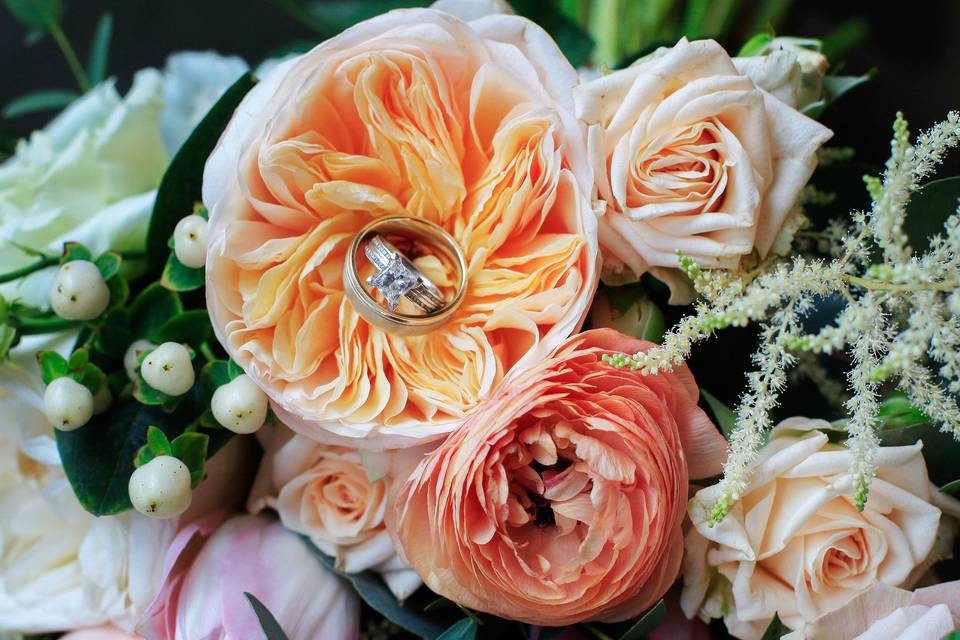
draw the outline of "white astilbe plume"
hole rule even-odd
[[[694,313],[684,318],[665,335],[663,344],[644,353],[611,356],[607,361],[651,373],[668,369],[685,360],[696,343],[727,327],[762,322],[761,344],[753,357],[756,369],[748,374],[748,386],[737,408],[737,426],[731,436],[720,497],[712,512],[714,522],[721,520],[746,489],[758,451],[796,355],[849,351],[852,363],[847,375],[848,394],[834,388],[831,394],[844,397],[855,505],[862,509],[867,500],[880,442],[880,390],[890,379],[933,421],[960,440],[960,408],[952,395],[960,390],[960,212],[950,212],[942,233],[930,239],[928,250],[916,255],[905,232],[907,204],[949,150],[960,143],[960,115],[951,111],[946,119],[911,143],[906,121],[897,113],[890,157],[881,176],[864,178],[873,203],[868,211],[852,211],[845,220],[834,220],[822,231],[807,230],[801,206],[806,202],[829,204],[830,196],[808,188],[789,223],[783,245],[793,242],[793,254],[783,258],[775,253],[751,269],[735,271],[700,268],[691,258],[679,256],[680,267],[693,282],[699,296]],[[839,294],[848,302],[831,324],[810,335],[801,331],[801,319],[822,297]],[[803,251],[816,251],[821,257],[802,255]]]

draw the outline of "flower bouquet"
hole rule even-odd
[[[62,49],[82,92],[43,91],[10,102],[5,116],[58,109],[50,123],[7,146],[0,169],[0,514],[0,632],[84,639],[379,639],[960,638],[960,574],[956,564],[960,439],[960,179],[928,180],[960,136],[957,111],[914,138],[898,113],[886,166],[865,173],[818,119],[840,96],[870,78],[836,74],[819,40],[777,36],[766,25],[737,43],[729,26],[743,22],[738,3],[661,3],[662,14],[616,3],[441,0],[418,8],[275,3],[326,38],[271,57],[253,70],[242,59],[189,51],[171,56],[163,70],[143,69],[123,96],[106,73],[113,21],[104,15],[83,66],[61,26],[63,6],[50,0],[5,0],[32,40],[50,38]]]

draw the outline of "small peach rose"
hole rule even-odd
[[[538,367],[510,379],[504,388],[420,462],[399,493],[387,520],[409,561],[432,590],[467,607],[534,624],[558,627],[586,620],[618,621],[637,616],[664,594],[679,573],[682,552],[682,525],[689,478],[718,474],[727,448],[724,440],[697,404],[698,388],[686,367],[651,377],[603,363],[602,355],[643,350],[653,345],[604,328],[574,336]]]
[[[648,270],[677,267],[677,250],[707,267],[735,268],[743,257],[755,251],[764,257],[816,165],[816,150],[832,135],[830,131],[765,91],[738,70],[726,52],[715,41],[682,41],[672,48],[661,50],[631,66],[582,85],[576,90],[577,115],[589,125],[588,144],[600,196],[609,206],[598,224],[606,278],[638,277]],[[789,71],[773,60],[761,70],[777,78]]]
[[[877,472],[863,513],[854,508],[849,449],[828,439],[829,422],[794,417],[778,424],[757,461],[753,480],[739,501],[722,522],[711,527],[710,508],[720,494],[718,484],[699,491],[690,502],[688,511],[694,527],[687,533],[682,602],[686,614],[706,619],[723,616],[730,633],[742,639],[760,638],[775,613],[792,629],[802,631],[805,625],[842,606],[879,583],[894,586],[909,584],[924,570],[944,520],[954,523],[943,515],[960,516],[960,503],[940,492],[929,482],[920,443],[910,446],[880,448]]]
[[[401,447],[441,437],[492,394],[506,375],[540,360],[581,325],[597,281],[596,223],[590,199],[593,172],[586,158],[585,130],[573,115],[572,89],[578,78],[552,39],[534,23],[514,15],[489,15],[467,23],[441,10],[398,10],[361,23],[299,57],[278,65],[246,96],[207,163],[202,197],[210,212],[207,300],[216,335],[229,353],[270,396],[276,413],[292,428],[312,438],[367,448]],[[344,296],[341,271],[345,253],[355,234],[372,219],[390,214],[428,219],[450,231],[467,256],[469,281],[465,299],[450,322],[426,336],[402,337],[367,325]],[[415,262],[438,286],[453,286],[452,271],[425,247]]]
[[[346,572],[355,573],[370,569],[382,574],[386,583],[398,598],[406,598],[422,584],[415,572],[398,556],[383,520],[386,503],[387,479],[370,480],[359,453],[340,447],[322,445],[280,426],[266,429],[262,438],[265,454],[247,507],[254,513],[268,507],[277,510],[284,526],[291,530],[308,536],[318,548],[335,558],[339,567]]]

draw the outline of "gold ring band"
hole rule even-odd
[[[445,323],[452,315],[464,298],[467,286],[467,269],[465,256],[454,238],[439,226],[423,219],[399,216],[393,216],[375,219],[359,231],[353,240],[346,254],[343,266],[344,291],[354,308],[367,322],[387,332],[402,335],[414,335],[426,333]],[[417,278],[416,285],[404,292],[410,292],[409,299],[422,308],[434,310],[419,314],[402,313],[381,304],[364,285],[359,272],[357,261],[362,247],[379,237],[378,246],[373,253],[365,251],[371,262],[378,259],[379,264],[374,264],[382,273],[386,266],[382,246],[396,252],[396,257],[404,267],[411,268]],[[457,269],[457,288],[451,300],[444,300],[443,306],[436,308],[436,294],[442,296],[437,288],[414,267],[409,259],[384,240],[387,235],[399,236],[429,245],[444,256]]]

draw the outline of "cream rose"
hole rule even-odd
[[[249,511],[256,513],[267,507],[275,509],[287,529],[309,536],[315,545],[334,558],[342,570],[353,573],[370,569],[382,574],[385,581],[398,598],[403,599],[423,584],[416,573],[398,555],[383,522],[387,499],[387,479],[370,480],[359,453],[340,447],[321,445],[280,425],[266,428],[258,434],[264,445],[265,453],[248,504]]]
[[[629,67],[581,85],[576,91],[577,115],[589,125],[589,148],[600,198],[608,203],[606,213],[600,218],[599,231],[605,278],[615,281],[638,276],[653,268],[676,267],[678,249],[704,266],[731,268],[752,251],[764,257],[816,165],[816,151],[833,133],[764,90],[740,72],[726,52],[715,41],[683,41],[672,48],[663,49]],[[778,83],[789,70],[774,59],[765,70]]]
[[[759,638],[775,613],[792,629],[802,631],[805,625],[840,607],[878,583],[897,587],[911,582],[924,570],[943,522],[960,516],[960,503],[938,491],[929,481],[919,442],[911,446],[881,448],[877,460],[878,468],[864,512],[857,512],[852,503],[852,477],[848,474],[850,452],[840,444],[832,444],[824,430],[830,430],[829,422],[795,417],[778,424],[757,461],[753,479],[744,495],[721,523],[710,525],[710,508],[719,496],[718,484],[697,492],[687,508],[694,527],[687,533],[682,605],[687,617],[724,617],[729,631],[739,639]]]
[[[507,374],[535,364],[581,325],[597,281],[596,223],[589,196],[593,178],[586,156],[584,128],[574,119],[572,89],[578,78],[548,34],[531,22],[513,15],[490,15],[467,23],[441,10],[396,10],[355,26],[304,55],[277,65],[245,98],[206,165],[202,197],[210,212],[207,301],[216,335],[229,353],[270,396],[275,410],[288,426],[310,437],[363,448],[403,447],[442,437],[494,392]],[[469,279],[464,300],[448,323],[423,336],[399,336],[368,325],[345,297],[341,275],[345,252],[356,233],[371,220],[389,214],[429,219],[450,231],[466,255]],[[453,275],[429,250],[415,260],[435,283],[449,284]]]

